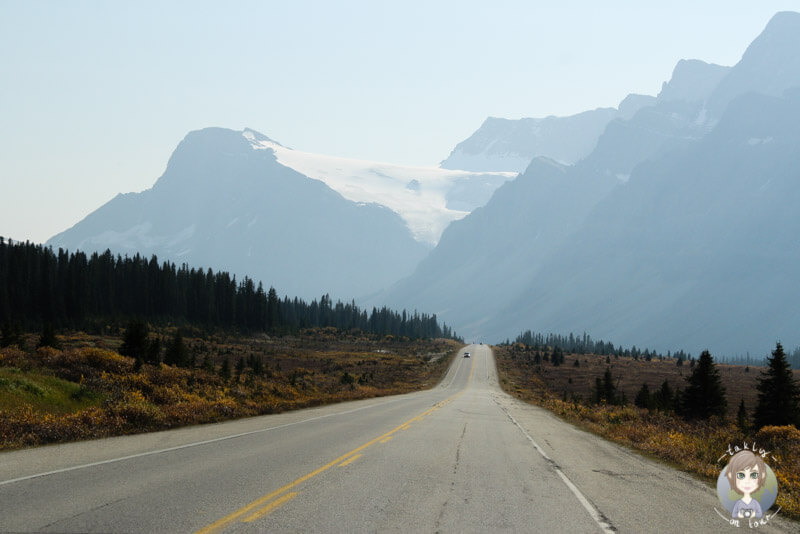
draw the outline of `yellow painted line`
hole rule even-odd
[[[296,492],[291,492],[270,503],[268,505],[242,520],[242,522],[249,523],[269,514],[277,508],[289,501],[299,494]]]
[[[339,467],[344,467],[348,465],[356,460],[362,456],[362,454],[359,454],[352,456],[343,462],[339,464]]]
[[[352,456],[357,454],[376,443],[388,441],[398,431],[421,419],[447,404],[462,394],[464,390],[462,390],[438,403],[431,408],[378,437],[346,453],[317,469],[274,491],[252,502],[240,509],[199,530],[194,534],[211,534],[219,532],[227,526],[245,516],[253,510],[264,505],[285,492],[314,477],[336,465],[340,464]],[[468,384],[471,383],[474,367],[473,359]],[[254,513],[247,518],[253,517]]]
[[[462,393],[460,392],[437,404],[422,414],[417,416],[382,435],[341,456],[317,469],[280,488],[277,490],[254,501],[240,509],[197,531],[196,534],[210,534],[218,532],[231,523],[239,519],[247,514],[252,510],[261,506],[283,493],[329,469],[335,465],[339,464],[356,454],[377,442],[390,437],[404,426],[419,419],[424,416],[438,409]]]
[[[392,439],[393,439],[394,436],[390,436],[381,440],[380,443],[382,444],[386,443]]]

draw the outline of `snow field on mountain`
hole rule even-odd
[[[448,208],[448,194],[457,182],[488,174],[508,180],[517,175],[511,172],[480,173],[431,167],[414,167],[316,154],[287,148],[277,143],[259,138],[247,129],[243,134],[255,149],[267,149],[273,151],[279,163],[313,179],[320,180],[347,199],[355,202],[381,204],[394,211],[403,218],[416,240],[434,247],[449,223],[467,216],[468,211]]]

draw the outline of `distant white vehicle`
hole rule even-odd
[[[464,358],[469,358],[470,356],[470,352],[465,352],[464,354]]]

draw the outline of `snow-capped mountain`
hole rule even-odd
[[[512,173],[477,173],[395,165],[318,155],[292,150],[253,130],[235,131],[217,127],[189,133],[172,155],[164,175],[148,191],[119,195],[70,229],[51,238],[47,245],[89,252],[109,249],[118,254],[156,254],[160,259],[227,270],[240,276],[246,275],[289,294],[310,298],[326,293],[347,299],[379,291],[410,272],[439,238],[446,225],[486,202],[496,188],[516,174]]]
[[[68,230],[51,238],[47,245],[89,252],[109,249],[114,253],[132,255],[137,253],[200,268],[207,267],[249,277],[275,287],[279,292],[310,299],[328,293],[337,298],[347,299],[382,288],[401,276],[408,275],[429,248],[413,238],[406,224],[395,212],[381,205],[354,202],[346,199],[319,180],[311,179],[279,163],[272,150],[256,150],[243,133],[219,128],[210,128],[189,133],[173,153],[164,174],[151,189],[142,192],[119,195]]]
[[[355,202],[380,204],[387,207],[401,216],[417,240],[431,246],[437,243],[442,232],[451,221],[460,219],[476,208],[485,204],[497,187],[516,176],[516,172],[474,172],[444,169],[435,167],[417,167],[315,154],[287,148],[252,130],[246,129],[242,134],[255,149],[272,151],[279,163],[304,175],[321,181],[347,199]]]

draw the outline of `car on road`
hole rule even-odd
[[[468,358],[470,357],[470,353],[469,352],[465,352],[464,354],[464,358]]]

